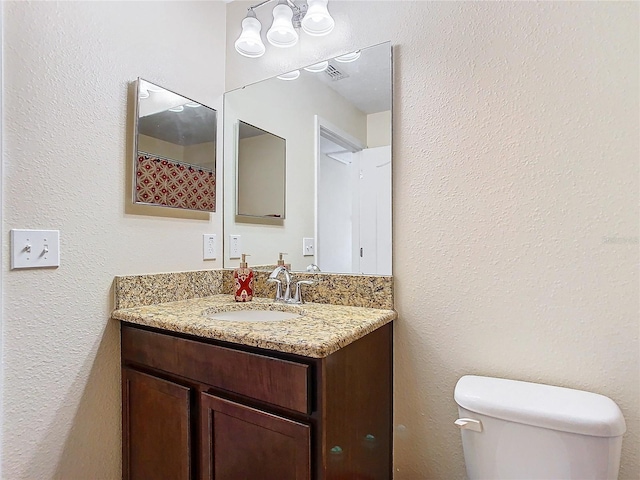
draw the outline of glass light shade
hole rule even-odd
[[[298,34],[295,30],[292,23],[293,11],[289,5],[280,3],[273,9],[273,22],[267,33],[267,40],[273,45],[277,47],[290,47],[295,45],[298,40]]]
[[[335,23],[333,19],[329,13],[327,8],[328,0],[308,0],[308,8],[306,13],[301,22],[302,28],[307,34],[314,36],[321,36],[329,34],[333,30]]]
[[[179,105],[168,109],[169,111],[174,112],[182,112],[184,110],[184,106],[183,105]]]
[[[325,61],[306,67],[304,67],[304,70],[314,73],[318,73],[324,71],[328,68],[329,63],[328,61]]]
[[[288,81],[295,80],[300,77],[300,73],[299,69],[294,71],[290,72],[277,76],[278,79]]]
[[[261,29],[261,25],[255,14],[251,15],[251,11],[246,18],[242,22],[242,31],[235,43],[235,48],[237,52],[246,57],[255,58],[262,56],[265,52],[265,48],[260,35]]]
[[[360,50],[353,52],[343,55],[336,57],[335,58],[336,61],[343,63],[347,63],[355,61],[359,58],[360,58],[361,54]]]

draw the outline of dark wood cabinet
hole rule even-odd
[[[191,460],[192,455],[191,438],[190,389],[166,380],[152,376],[127,368],[122,368],[123,409],[123,423],[127,428],[127,434],[124,438],[123,477],[134,479],[170,478],[178,480],[187,480],[191,478]]]
[[[203,394],[201,407],[202,431],[202,478],[221,480],[254,480],[258,471],[260,480],[309,480],[311,476],[310,425],[302,423],[207,394]]]
[[[324,358],[312,358],[215,341],[122,323],[123,428],[123,478],[130,480],[150,479],[255,480],[389,480],[392,476],[391,454],[392,396],[392,325],[388,324]]]

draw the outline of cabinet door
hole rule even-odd
[[[201,428],[202,462],[201,466],[202,480],[310,480],[310,426],[288,419],[203,393],[201,400]]]
[[[124,480],[155,479],[189,480],[191,474],[190,389],[174,383],[127,368],[122,368],[123,421],[123,476]]]

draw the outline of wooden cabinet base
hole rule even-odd
[[[386,325],[325,358],[317,359],[206,340],[122,323],[123,434],[123,478],[127,480],[157,479],[244,480],[388,480],[392,478],[392,324]]]
[[[254,479],[258,470],[260,480],[310,480],[310,426],[288,419],[207,394],[203,394],[201,406],[202,460],[203,479],[232,480]]]
[[[190,426],[190,389],[174,383],[127,368],[122,368],[123,424],[126,428],[123,432],[123,479],[138,479],[171,478],[177,480],[187,480],[191,478],[191,460],[192,455],[191,442],[192,433]]]

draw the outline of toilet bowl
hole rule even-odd
[[[454,394],[460,417],[455,423],[461,430],[465,463],[469,479],[513,480],[518,479],[561,480],[617,479],[621,455],[622,436],[627,428],[619,407],[609,398],[598,394],[566,388],[504,379],[468,375],[461,378],[457,383]]]

